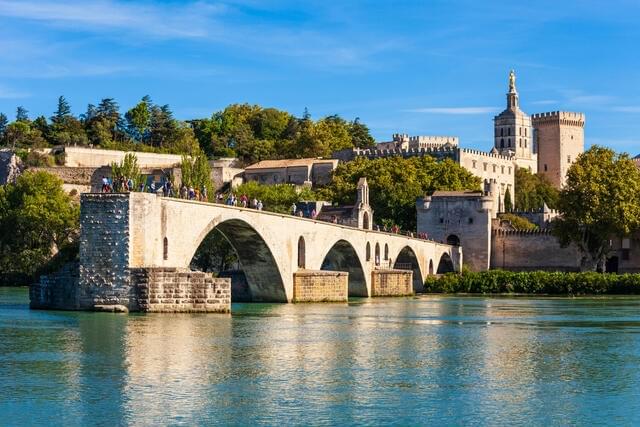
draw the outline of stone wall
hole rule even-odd
[[[30,308],[37,309],[51,309],[76,310],[80,308],[79,303],[78,283],[79,279],[79,266],[77,262],[72,262],[64,265],[61,270],[55,273],[41,276],[39,282],[30,286]]]
[[[72,167],[98,167],[110,164],[114,162],[121,162],[128,152],[116,150],[109,150],[80,147],[64,147],[65,159],[65,166]],[[180,155],[164,154],[141,152],[135,152],[139,167],[144,168],[166,168],[180,165],[182,160]]]
[[[81,195],[80,234],[80,241],[79,304],[81,308],[88,308],[98,305],[123,305],[131,310],[135,309],[130,302],[135,296],[130,282],[129,259],[129,193],[113,194],[85,194]]]
[[[344,302],[348,301],[348,273],[344,272],[330,271],[306,270],[300,270],[294,273],[293,302]]]
[[[205,312],[226,313],[230,312],[231,302],[231,278],[214,278],[212,274],[197,271],[181,270],[174,268],[151,267],[149,268],[137,268],[131,269],[132,285],[136,293],[137,310],[144,312]]]
[[[405,296],[414,294],[413,285],[413,272],[409,270],[372,270],[371,291],[371,297],[392,296]]]
[[[577,249],[573,246],[561,248],[555,236],[546,231],[494,230],[492,234],[491,268],[495,268],[516,271],[544,270],[553,271],[578,271],[580,266],[580,255]]]

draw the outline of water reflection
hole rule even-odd
[[[28,311],[25,292],[0,290],[0,411],[4,424],[126,425],[263,424],[477,424],[505,425],[510,424],[637,424],[640,420],[640,310],[640,298],[591,299],[528,299],[432,297],[360,300],[351,304],[270,305],[266,304],[233,305],[234,315],[125,315]]]

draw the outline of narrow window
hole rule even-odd
[[[166,260],[168,259],[168,239],[166,236],[163,240],[163,259]]]
[[[500,130],[500,136],[504,136],[504,130],[502,127]]]
[[[306,260],[305,261],[306,256],[305,251],[306,251],[304,238],[300,235],[298,242],[298,267],[302,269],[304,269],[305,268]]]
[[[501,139],[500,146],[500,148],[504,148],[504,139]]]
[[[380,247],[379,243],[376,243],[375,250],[375,265],[380,265]]]
[[[471,216],[468,220],[469,225],[470,224],[473,224],[473,219]]]
[[[483,166],[483,170],[486,171],[487,171],[487,163],[484,163]]]
[[[508,134],[506,135],[510,136],[511,134],[511,128],[508,128]]]
[[[496,165],[493,165],[493,171],[494,173],[498,170],[497,169]]]
[[[504,174],[504,166],[501,166],[501,174]]]
[[[367,242],[366,247],[366,261],[370,261],[371,259],[371,251],[370,244],[371,243]]]
[[[475,168],[476,168],[476,160],[473,160],[472,163],[472,167]]]
[[[571,156],[569,156],[571,155],[567,156],[567,163],[569,163],[570,165],[571,161]]]
[[[544,164],[544,171],[546,172],[548,169],[547,164]]]
[[[384,259],[387,260],[389,259],[389,251],[388,244],[385,244]]]

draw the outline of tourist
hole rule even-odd
[[[141,182],[139,186],[139,187],[138,191],[140,192],[144,192],[145,188],[145,183],[143,182]]]
[[[208,201],[207,189],[205,185],[204,187],[203,185],[201,193],[202,197],[202,201]]]
[[[108,179],[104,176],[102,176],[102,192],[105,193],[109,192],[109,183]]]
[[[297,207],[295,203],[294,202],[291,206],[291,214],[295,216],[296,214]]]
[[[258,200],[257,205],[257,210],[262,211],[263,209],[263,204],[261,200]]]
[[[316,208],[312,209],[311,214],[311,218],[314,219],[316,218],[317,214],[316,210],[314,209]]]
[[[129,178],[127,181],[128,192],[129,191],[135,191],[135,185],[133,180],[131,179],[133,178]]]
[[[188,199],[190,200],[194,200],[195,198],[195,191],[193,187],[191,186],[189,186],[188,189]]]
[[[149,192],[151,193],[155,193],[156,191],[156,186],[154,181],[151,181],[149,188]]]
[[[252,208],[257,209],[258,201],[255,197],[252,199],[251,206]]]
[[[180,197],[183,199],[187,199],[188,197],[188,190],[185,184],[182,184],[180,192]]]
[[[301,209],[299,210],[298,211],[298,216],[300,217],[304,217],[304,214],[302,209]]]

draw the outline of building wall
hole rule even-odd
[[[494,230],[492,234],[491,255],[491,268],[518,271],[545,270],[554,271],[578,271],[580,267],[580,254],[576,247],[572,246],[565,248],[560,247],[556,237],[546,231]]]
[[[449,236],[457,236],[463,249],[464,264],[474,271],[483,271],[488,269],[490,264],[491,236],[491,227],[493,199],[479,194],[475,196],[427,197],[417,202],[417,233],[427,233],[429,239],[446,243]]]
[[[292,302],[348,302],[348,273],[344,272],[313,270],[300,270],[294,273],[293,294]]]
[[[98,167],[108,165],[114,162],[120,162],[128,152],[116,150],[108,150],[80,147],[64,147],[65,158],[65,162],[64,166],[73,167]],[[140,152],[135,152],[139,167],[156,167],[160,168],[165,167],[180,166],[182,159],[180,155],[163,154]]]
[[[493,182],[497,184],[497,192],[494,196],[495,207],[494,212],[498,212],[498,206],[503,206],[505,191],[509,189],[512,202],[515,200],[515,166],[513,158],[495,154],[487,153],[482,151],[466,149],[459,149],[459,164],[473,174],[481,179],[484,186],[483,191],[490,191],[489,184]]]
[[[260,183],[269,185],[287,183],[292,183],[298,185],[303,185],[311,180],[310,169],[308,166],[296,166],[292,167],[269,168],[259,169],[245,169],[244,176],[246,181],[256,181]]]
[[[585,117],[583,113],[560,112],[547,112],[549,113],[533,114],[532,119],[539,151],[538,160],[538,171],[546,176],[555,187],[559,188],[564,184],[569,167],[584,150],[584,131]]]
[[[371,297],[397,296],[408,296],[414,294],[413,283],[413,272],[405,270],[372,270],[371,291]]]

